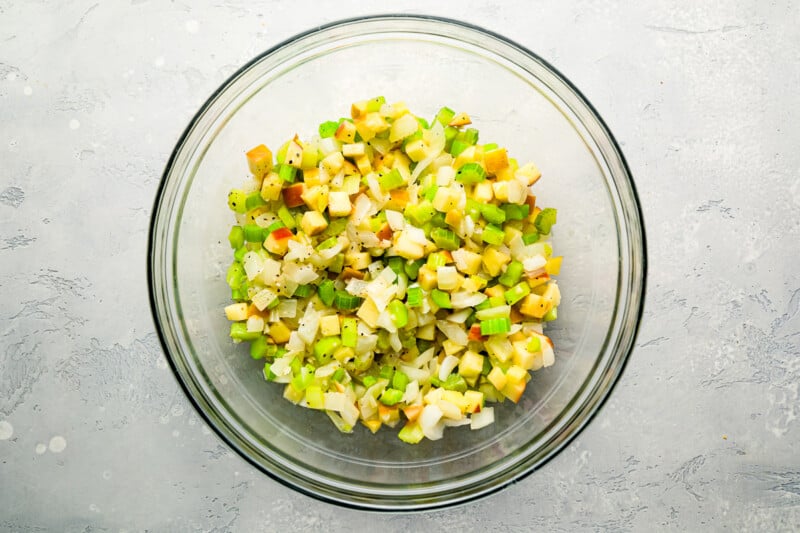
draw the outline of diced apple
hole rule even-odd
[[[303,148],[299,143],[296,137],[289,144],[287,148],[286,154],[284,160],[286,164],[298,168],[302,167],[303,152]]]
[[[369,253],[365,252],[351,252],[345,254],[344,261],[346,265],[350,266],[354,269],[359,270],[365,270],[373,260]]]
[[[409,194],[407,188],[398,188],[390,191],[390,199],[385,206],[386,209],[398,211],[402,212],[405,208],[408,203],[409,199]]]
[[[533,185],[541,176],[541,172],[533,162],[525,164],[516,171],[515,176],[518,177],[522,176],[525,177],[528,186]]]
[[[436,210],[445,213],[458,207],[459,199],[459,195],[457,191],[448,187],[439,187],[436,191],[432,204]]]
[[[244,302],[236,303],[226,306],[224,310],[225,310],[226,318],[231,321],[240,321],[248,319],[248,304]]]
[[[458,344],[449,339],[443,340],[442,346],[445,351],[446,355],[454,355],[465,349],[466,347]]]
[[[410,239],[405,231],[401,231],[394,246],[394,250],[398,255],[407,259],[419,259],[423,257],[425,253],[424,247]]]
[[[450,126],[457,127],[471,124],[472,123],[471,119],[467,113],[462,112],[455,115],[448,125]]]
[[[416,118],[411,114],[406,114],[395,120],[392,124],[389,139],[392,142],[397,142],[415,133],[419,128],[419,124]]]
[[[377,321],[380,314],[375,303],[371,298],[366,298],[355,315],[371,328],[377,327]]]
[[[508,195],[509,181],[497,181],[492,184],[493,191],[495,197],[502,202],[508,201]]]
[[[321,161],[322,168],[331,175],[336,175],[341,170],[343,166],[345,161],[344,157],[341,152],[337,151],[338,152],[332,152]]]
[[[471,378],[479,376],[483,368],[484,356],[481,355],[471,350],[467,350],[461,357],[458,369],[459,374],[466,378]]]
[[[306,187],[304,183],[295,183],[283,189],[282,192],[284,203],[287,207],[293,208],[304,204],[303,196]]]
[[[269,330],[269,335],[276,344],[283,344],[288,342],[291,332],[289,328],[283,322],[279,320],[271,324]]]
[[[342,146],[342,153],[344,157],[348,157],[353,158],[360,156],[365,155],[365,144],[362,142],[358,143],[346,144]]]
[[[414,162],[418,162],[425,158],[427,154],[427,147],[425,143],[422,139],[418,139],[411,142],[406,145],[405,151],[408,157]]]
[[[389,129],[389,125],[383,117],[377,112],[371,112],[366,114],[364,122],[366,127],[376,134],[384,131]]]
[[[371,419],[369,420],[362,420],[362,422],[373,434],[377,432],[380,428],[382,424],[381,420],[377,419]]]
[[[418,272],[418,282],[423,289],[427,291],[430,291],[437,287],[437,273],[426,264],[421,267]]]
[[[393,231],[388,223],[384,223],[381,227],[376,233],[377,238],[381,240],[392,240]]]
[[[484,251],[482,258],[484,268],[490,276],[495,277],[499,275],[504,265],[510,262],[511,259],[509,255],[492,246],[488,246]]]
[[[271,150],[263,144],[262,144],[255,147],[246,153],[249,168],[252,174],[257,178],[261,178],[272,169],[273,161],[273,156]]]
[[[468,340],[473,341],[477,341],[482,342],[488,339],[488,337],[481,335],[480,323],[474,323],[470,328],[468,334]]]
[[[562,255],[561,256],[553,257],[548,260],[545,268],[548,274],[552,276],[555,275],[559,275],[561,266],[563,259]]]
[[[514,382],[508,381],[504,388],[501,391],[504,396],[512,401],[512,402],[517,403],[523,394],[527,384],[525,381],[518,382]]]
[[[308,168],[303,170],[303,182],[309,187],[322,184],[319,168]]]
[[[494,194],[492,185],[492,181],[487,180],[476,184],[474,187],[472,194],[473,198],[477,201],[484,204],[489,203],[494,198]]]
[[[529,294],[523,299],[519,309],[522,314],[528,316],[541,319],[553,306],[553,300],[534,293]]]
[[[403,412],[407,418],[411,422],[417,420],[422,411],[424,407],[421,403],[417,405],[412,405],[404,408]]]
[[[329,193],[328,202],[328,209],[330,216],[342,217],[349,216],[352,210],[352,205],[348,194],[343,191],[333,191]]]
[[[499,391],[503,389],[507,382],[507,378],[505,374],[500,367],[493,367],[489,373],[487,377],[488,381]]]
[[[280,197],[282,188],[283,182],[278,174],[274,172],[269,172],[262,181],[261,192],[261,197],[266,201],[275,201]]]
[[[358,170],[362,175],[366,175],[372,172],[372,166],[370,162],[369,157],[365,154],[355,158],[355,163]]]
[[[287,252],[288,246],[288,241],[293,235],[291,231],[287,228],[283,227],[272,231],[264,242],[263,246],[270,252],[279,255],[283,255]]]
[[[306,211],[303,215],[300,225],[305,234],[309,236],[315,235],[323,231],[328,225],[328,224],[323,215],[317,211]]]
[[[480,412],[484,405],[484,394],[476,390],[468,390],[463,394],[466,402],[466,413],[473,413]]]
[[[319,322],[321,334],[324,336],[334,336],[340,334],[340,323],[338,313],[333,315],[325,316],[321,317]]]
[[[363,101],[356,102],[351,105],[351,118],[356,119],[366,114],[367,110],[368,102],[365,100]]]
[[[351,121],[343,120],[338,127],[334,135],[334,138],[344,143],[350,143],[354,142],[356,133],[356,129],[355,125]]]
[[[512,179],[507,182],[507,196],[508,202],[520,205],[525,203],[528,191],[526,186],[521,181],[514,179]]]
[[[487,172],[494,174],[508,166],[508,160],[506,148],[499,148],[484,153],[484,162]]]

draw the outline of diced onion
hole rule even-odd
[[[438,320],[436,323],[437,328],[450,340],[459,346],[465,346],[469,343],[468,335],[463,326],[442,320]]]
[[[458,365],[460,360],[459,358],[452,355],[447,355],[444,359],[441,364],[438,371],[438,379],[444,382],[447,378]]]
[[[425,437],[431,440],[438,440],[442,438],[444,425],[441,421],[443,414],[441,410],[435,405],[425,405],[419,419],[421,428]]]
[[[402,230],[405,226],[405,219],[402,213],[392,210],[386,210],[385,212],[388,223],[393,231],[397,231]]]
[[[494,407],[484,407],[480,411],[475,413],[471,415],[470,420],[470,426],[472,430],[480,429],[489,425],[494,422]]]

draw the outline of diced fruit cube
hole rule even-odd
[[[474,413],[479,412],[482,410],[484,403],[484,396],[481,392],[474,390],[467,390],[464,394],[464,398],[466,402],[466,407],[465,411],[468,413]]]
[[[418,139],[411,142],[406,145],[405,151],[409,158],[414,162],[418,162],[425,158],[427,154],[427,147],[425,143],[422,139]]]
[[[455,115],[448,125],[450,126],[457,127],[471,124],[472,122],[468,114],[463,112],[462,112]]]
[[[372,167],[368,156],[365,154],[355,158],[355,162],[359,172],[363,175],[367,175],[372,171]]]
[[[411,114],[406,114],[393,122],[391,128],[389,140],[392,142],[396,142],[415,133],[419,128],[419,124],[415,117]]]
[[[423,246],[411,240],[408,236],[406,232],[402,231],[398,233],[398,237],[395,243],[394,248],[396,254],[407,259],[420,259],[426,254]]]
[[[292,208],[300,206],[304,204],[303,196],[306,189],[305,183],[295,183],[283,189],[282,193],[285,206]]]
[[[262,246],[270,252],[279,255],[284,255],[288,248],[288,241],[293,235],[290,229],[283,227],[285,228],[279,228],[271,232]]]
[[[311,236],[321,232],[328,227],[328,222],[322,214],[318,211],[307,211],[303,214],[303,218],[300,222],[300,226],[305,234]]]
[[[303,149],[297,141],[296,137],[288,145],[284,161],[285,161],[285,164],[298,168],[302,168],[303,153]]]
[[[320,318],[320,330],[323,336],[335,336],[340,334],[340,323],[338,314],[334,315],[326,316]]]
[[[242,303],[237,303],[226,306],[225,309],[226,318],[231,321],[240,321],[248,319],[248,304],[244,302],[240,302]]]
[[[553,306],[553,300],[533,293],[531,293],[524,298],[521,303],[519,309],[522,314],[528,316],[541,319]]]
[[[266,201],[276,201],[280,196],[283,182],[278,174],[274,172],[270,172],[263,178],[261,189],[261,197]]]
[[[436,210],[445,213],[458,207],[459,199],[459,192],[448,187],[439,187],[436,191],[434,199],[432,203]]]
[[[341,122],[334,135],[336,139],[344,143],[352,143],[355,139],[356,132],[356,128],[354,124],[347,120]]]
[[[345,144],[342,148],[342,153],[344,157],[350,157],[352,158],[360,156],[365,155],[365,145],[363,142],[361,143]]]
[[[507,382],[507,378],[500,367],[493,367],[489,373],[487,377],[488,381],[498,390],[502,390],[505,386]]]
[[[276,321],[270,325],[269,331],[269,335],[276,344],[283,344],[288,342],[291,332],[289,328],[281,321]]]
[[[485,250],[482,259],[483,265],[487,273],[493,277],[495,277],[499,275],[503,266],[510,262],[511,258],[509,255],[492,246],[488,246]]]
[[[508,160],[506,148],[499,148],[484,153],[484,162],[487,172],[494,174],[508,166]]]
[[[351,215],[352,205],[348,194],[343,191],[333,191],[329,193],[328,202],[328,211],[331,216],[342,217]]]
[[[535,183],[541,177],[541,173],[534,163],[528,163],[517,170],[515,174],[517,176],[522,176],[526,178],[527,185],[529,186]]]
[[[322,168],[331,175],[335,175],[341,170],[345,162],[344,157],[341,152],[333,152],[324,158],[321,162]]]
[[[462,356],[458,368],[458,373],[467,378],[471,378],[479,376],[483,368],[484,356],[477,353],[471,350],[467,350]]]
[[[476,184],[473,190],[472,195],[475,200],[483,204],[487,204],[494,198],[494,194],[492,184],[493,182],[487,180]]]
[[[272,169],[273,161],[273,156],[271,151],[264,144],[260,144],[246,153],[249,168],[251,172],[255,177],[260,178],[266,174]]]

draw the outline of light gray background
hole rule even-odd
[[[67,2],[0,0],[0,440],[0,529],[87,531],[292,531],[543,530],[788,530],[800,524],[800,276],[797,265],[800,254],[800,105],[800,9],[795,2],[495,2],[463,1],[379,3],[223,0],[201,7],[190,1]],[[304,497],[268,479],[228,450],[200,421],[167,368],[149,312],[145,270],[146,235],[152,202],[166,159],[187,122],[204,99],[244,61],[293,34],[334,19],[391,10],[454,16],[507,35],[553,62],[595,105],[621,144],[636,180],[647,225],[650,263],[646,311],[634,353],[608,404],[569,448],[535,474],[497,494],[464,507],[415,515],[377,515],[342,509]]]

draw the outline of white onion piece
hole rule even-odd
[[[438,320],[436,323],[437,328],[450,340],[459,346],[465,346],[469,343],[468,335],[463,326],[442,320]]]
[[[402,400],[405,403],[409,404],[415,400],[419,393],[419,382],[415,379],[409,382],[406,387]]]
[[[443,424],[447,427],[456,427],[466,425],[470,425],[472,421],[468,418],[464,417],[459,419],[451,419],[447,418],[443,419]]]
[[[426,157],[418,163],[410,177],[409,183],[414,183],[421,174],[442,152],[444,150],[446,141],[443,126],[436,120],[430,131],[431,138],[427,157]]]
[[[425,437],[431,440],[438,440],[442,438],[444,425],[440,423],[442,416],[442,411],[435,405],[428,405],[424,407],[419,419],[421,428]]]
[[[249,280],[251,281],[263,271],[264,265],[263,259],[257,252],[249,251],[243,257],[242,261],[244,269]]]
[[[402,230],[405,226],[405,219],[402,213],[392,210],[385,210],[387,221],[393,231],[397,231]]]
[[[251,315],[246,322],[246,330],[249,332],[263,332],[265,324],[264,325],[264,320],[261,316],[257,315]]]
[[[454,309],[472,308],[478,305],[488,298],[484,293],[475,293],[464,291],[457,292],[451,293],[451,303]]]
[[[445,381],[454,369],[458,366],[459,362],[459,358],[452,355],[447,355],[444,359],[441,364],[438,371],[438,377],[440,381]]]
[[[470,426],[472,430],[480,429],[489,425],[493,423],[495,419],[494,416],[494,407],[484,407],[482,410],[471,415],[470,420]]]
[[[452,322],[458,324],[463,324],[467,319],[472,312],[472,309],[463,309],[457,312],[450,314],[446,319],[447,321]]]

